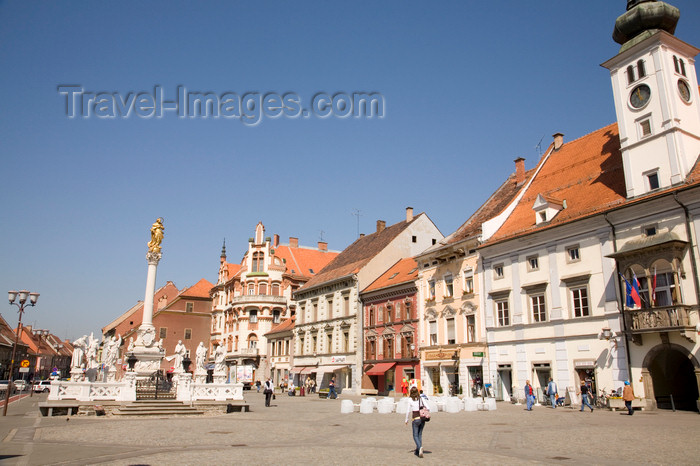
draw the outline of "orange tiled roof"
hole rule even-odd
[[[264,335],[267,335],[284,332],[284,331],[288,331],[293,329],[295,325],[295,321],[294,317],[286,319],[274,327],[268,332]]]
[[[359,238],[343,251],[332,261],[303,286],[299,290],[305,290],[313,287],[325,282],[341,278],[357,272],[375,256],[379,253],[395,238],[420,216],[426,214],[422,213],[415,216],[411,222],[402,221],[385,228],[380,232],[376,232],[366,236]]]
[[[302,247],[278,246],[275,250],[275,256],[285,260],[286,272],[291,275],[309,278],[318,273],[340,253]]]
[[[546,229],[605,212],[612,209],[641,202],[651,198],[661,196],[680,187],[676,186],[631,199],[626,199],[626,190],[617,124],[614,123],[564,145],[541,162],[541,168],[511,214],[501,227],[484,245],[488,245],[533,232]],[[549,221],[536,225],[534,212],[532,208],[536,198],[541,194],[545,199],[566,202],[566,207],[560,211]],[[696,159],[696,164],[686,178],[684,186],[700,184],[700,161]]]
[[[471,217],[452,234],[447,237],[442,243],[447,244],[452,244],[460,241],[480,234],[484,222],[500,214],[510,203],[517,195],[536,171],[534,168],[525,172],[524,180],[519,183],[517,182],[516,173],[512,173],[504,183],[483,203]]]
[[[236,276],[240,271],[242,266],[239,264],[229,263],[227,262],[226,264],[228,275],[227,279],[229,280]]]
[[[414,258],[406,258],[400,260],[379,277],[372,283],[362,291],[363,293],[377,290],[401,284],[415,282],[418,277],[418,265]]]
[[[210,298],[210,290],[215,286],[210,282],[203,278],[194,285],[184,290],[179,294],[182,296],[194,297],[203,298]]]
[[[541,161],[541,168],[511,214],[501,227],[486,244],[491,243],[534,230],[562,224],[602,211],[625,201],[625,184],[617,123],[607,126],[571,142],[566,143]],[[550,221],[539,225],[535,224],[535,214],[532,207],[540,193],[548,201],[558,203],[566,202],[566,208],[562,210]]]

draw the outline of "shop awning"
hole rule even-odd
[[[382,375],[388,370],[392,368],[397,363],[393,362],[387,362],[385,363],[379,363],[373,366],[370,370],[365,372],[368,375]]]

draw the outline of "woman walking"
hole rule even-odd
[[[424,402],[420,396],[417,387],[412,387],[410,391],[410,400],[406,415],[405,422],[407,425],[410,417],[412,420],[412,427],[413,437],[416,447],[414,454],[419,457],[423,458],[422,435],[423,429],[425,424],[425,420],[421,419],[420,412],[421,408],[426,408],[429,412],[429,407]]]

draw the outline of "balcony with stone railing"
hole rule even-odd
[[[627,329],[634,334],[655,332],[676,331],[684,332],[688,329],[694,328],[698,319],[697,312],[697,307],[685,305],[670,306],[651,308],[645,308],[637,310],[625,310],[624,315]]]
[[[253,358],[258,356],[259,354],[259,348],[239,348],[238,350],[231,352],[232,356],[237,357],[242,357]]]
[[[231,300],[231,305],[249,304],[274,304],[287,305],[287,299],[285,296],[265,295],[245,295],[233,297]]]

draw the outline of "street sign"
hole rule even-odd
[[[29,368],[27,367],[20,367],[19,370],[20,373],[27,373],[29,372]]]
[[[20,366],[23,368],[28,368],[30,364],[30,361],[25,359],[21,361]]]
[[[484,353],[482,352],[474,352],[472,353],[473,357],[483,357],[484,355]]]

